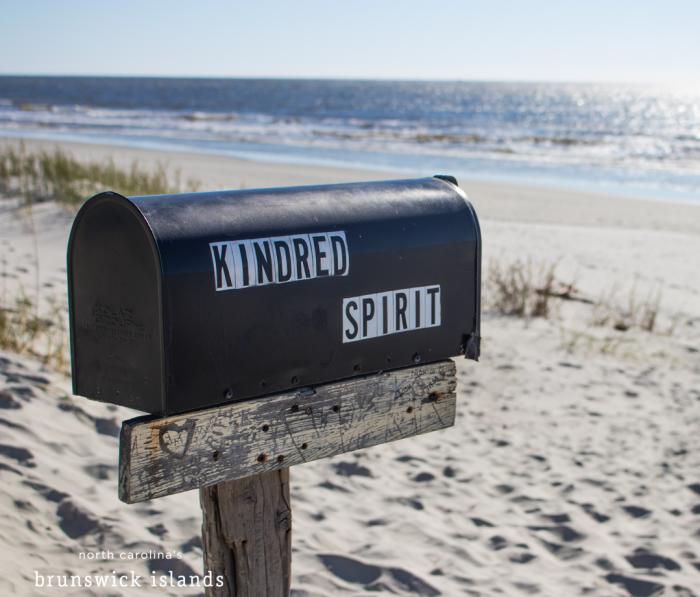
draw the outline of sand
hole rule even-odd
[[[448,430],[296,467],[292,471],[294,596],[357,595],[368,591],[390,595],[680,595],[700,594],[700,207],[597,195],[560,189],[460,180],[482,218],[485,270],[493,262],[557,263],[557,277],[564,282],[574,281],[579,296],[595,300],[613,293],[619,303],[661,292],[657,330],[620,330],[592,325],[593,308],[585,303],[559,301],[551,319],[521,319],[484,311],[482,362],[458,361],[458,415],[456,425]],[[120,421],[137,413],[71,396],[69,379],[25,356],[2,352],[0,358],[0,586],[2,595],[52,594],[58,589],[34,588],[35,575],[108,573],[114,570],[183,574],[201,571],[200,514],[195,491],[129,507],[116,499],[117,434]],[[32,220],[18,214],[15,201],[0,199],[0,256],[4,261],[0,292],[36,288],[35,254],[38,258],[41,295],[65,300],[65,246],[71,215],[50,204],[35,206]],[[396,173],[261,163],[222,157],[63,143],[78,156],[113,156],[119,163],[166,164],[202,181],[203,188],[238,188],[402,177]],[[64,595],[186,595],[183,589],[59,590]],[[118,561],[119,554],[147,551],[183,554],[174,560]],[[83,560],[77,554],[110,549],[118,560]]]

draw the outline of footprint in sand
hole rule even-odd
[[[447,465],[448,466],[445,466],[442,472],[443,476],[447,478],[453,478],[455,477],[457,473],[456,469],[451,466]]]
[[[180,548],[183,553],[194,551],[196,549],[202,550],[203,548],[201,539],[199,535],[196,535],[191,538],[185,542],[181,544]]]
[[[59,503],[70,496],[65,493],[45,485],[41,483],[29,480],[26,480],[22,483],[38,492],[42,497],[51,502]]]
[[[99,462],[98,464],[88,465],[84,467],[84,470],[92,477],[97,480],[106,480],[116,474],[116,466],[104,464]]]
[[[114,437],[119,437],[120,431],[120,427],[115,418],[95,418],[95,425],[96,431],[100,434],[109,436]]]
[[[167,534],[167,530],[161,522],[157,524],[146,528],[148,531],[160,539],[163,539]]]
[[[476,517],[469,518],[475,526],[480,527],[493,528],[494,526],[493,524],[486,520]]]
[[[33,468],[36,466],[33,460],[33,454],[27,449],[4,444],[0,444],[0,456],[4,456],[11,459],[24,466],[29,468]]]
[[[6,391],[0,391],[0,409],[17,409],[21,408],[20,402],[15,399],[10,392]]]
[[[631,597],[650,597],[661,594],[664,589],[664,585],[657,583],[626,576],[615,573],[611,573],[605,576],[605,580],[611,584],[617,585],[623,587]]]
[[[508,541],[503,537],[499,535],[493,535],[489,540],[489,544],[491,548],[495,551],[500,551],[508,546]]]
[[[418,474],[413,478],[413,481],[420,483],[430,482],[431,481],[435,480],[435,476],[432,474],[428,472],[422,472]]]
[[[581,508],[598,523],[605,523],[609,521],[611,517],[606,515],[599,512],[594,508],[593,504],[587,503],[583,503],[585,504],[580,504]]]
[[[360,465],[356,462],[344,461],[346,462],[340,462],[334,465],[335,470],[338,475],[349,477],[353,476],[372,477],[372,474],[369,468]]]
[[[652,513],[652,511],[642,507],[630,505],[631,506],[623,506],[623,510],[629,515],[635,518],[641,518],[643,519],[649,517]]]
[[[184,576],[188,577],[193,576],[197,573],[186,563],[180,559],[150,559],[148,562],[148,569],[153,572],[166,574],[172,572],[174,576]],[[163,551],[160,547],[157,551]]]
[[[512,562],[518,564],[526,564],[537,558],[534,554],[527,552],[517,552],[511,555],[507,558]]]
[[[69,499],[64,499],[59,505],[57,509],[57,514],[59,521],[59,526],[69,538],[76,539],[101,529],[101,525],[95,517],[82,509]]]
[[[36,391],[30,386],[20,385],[9,388],[8,392],[10,392],[19,398],[26,402],[28,402],[36,396]]]
[[[662,568],[671,571],[676,570],[680,570],[681,566],[677,562],[672,559],[649,551],[639,547],[633,554],[625,557],[625,558],[634,568],[652,570]]]
[[[353,558],[332,554],[322,554],[318,557],[328,571],[338,578],[348,583],[360,585],[364,591],[395,593],[409,593],[428,597],[440,595],[440,591],[417,576],[403,568],[393,567],[386,567],[368,564]]]

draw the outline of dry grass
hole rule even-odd
[[[634,355],[636,343],[633,339],[626,337],[621,334],[593,334],[586,330],[577,329],[573,329],[562,326],[559,330],[561,349],[570,354],[578,352],[591,353],[597,353],[605,355],[615,355],[629,357]]]
[[[89,196],[103,190],[109,189],[125,195],[147,195],[199,190],[199,182],[192,180],[181,182],[178,170],[171,177],[164,165],[159,165],[154,172],[143,169],[134,161],[128,169],[119,168],[112,159],[103,162],[79,161],[69,153],[58,148],[51,152],[47,151],[28,152],[23,145],[0,149],[0,191],[4,194],[19,195],[25,203],[39,202],[52,200],[68,206],[77,206]]]
[[[10,298],[6,292],[0,300],[0,348],[21,354],[30,355],[58,371],[66,372],[68,368],[68,334],[65,321],[66,306],[52,299],[46,300],[46,307],[40,308],[38,302],[29,297],[25,290],[21,289]]]
[[[573,284],[564,284],[557,279],[556,271],[557,263],[547,264],[543,263],[535,264],[532,260],[528,259],[505,264],[495,260],[491,262],[487,271],[485,287],[483,292],[485,308],[499,314],[526,318],[535,317],[548,318],[554,314],[554,300],[571,296],[575,289]]]
[[[559,320],[562,348],[568,352],[579,351],[632,355],[640,339],[630,333],[636,331],[666,335],[672,335],[680,319],[680,315],[661,317],[662,293],[660,287],[652,287],[642,292],[635,281],[626,294],[614,288],[596,300],[581,293],[574,282],[562,281],[557,262],[547,262],[536,263],[529,259],[518,259],[509,263],[492,261],[486,272],[483,294],[484,310],[497,314],[528,319],[538,317]],[[569,304],[566,311],[561,310],[565,303]]]
[[[562,281],[557,271],[558,263],[536,263],[529,259],[519,259],[507,264],[493,260],[486,273],[484,292],[484,308],[498,314],[528,318],[533,317],[548,318],[556,314],[555,304],[562,301],[570,301],[590,306],[591,310],[589,319],[591,326],[608,327],[620,332],[635,329],[651,332],[659,331],[659,318],[662,294],[661,289],[657,287],[642,293],[635,283],[621,300],[619,289],[613,288],[595,301],[580,293],[575,283]]]
[[[31,295],[22,287],[10,292],[5,284],[0,297],[0,348],[21,354],[30,355],[58,371],[67,372],[69,360],[68,352],[67,305],[52,298],[41,296],[38,255],[38,241],[34,223],[32,206],[37,202],[53,201],[71,208],[78,207],[89,195],[108,189],[127,195],[142,195],[197,191],[200,183],[190,180],[182,182],[177,171],[171,176],[162,164],[153,171],[144,170],[134,161],[129,169],[120,168],[111,159],[103,162],[80,161],[64,150],[29,152],[21,145],[0,149],[0,194],[19,197],[24,204],[34,248],[35,287]],[[7,258],[2,256],[3,278],[6,274]]]
[[[635,283],[625,298],[620,299],[618,290],[614,288],[605,296],[601,297],[595,304],[591,318],[591,324],[595,326],[610,327],[618,331],[623,332],[632,329],[637,329],[649,332],[658,331],[662,293],[660,288],[652,289],[645,294],[640,294]],[[673,325],[670,330],[672,333]]]

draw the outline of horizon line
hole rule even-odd
[[[391,82],[460,83],[505,83],[528,84],[590,84],[613,85],[667,86],[686,87],[694,85],[677,81],[657,81],[598,79],[575,79],[505,78],[501,79],[493,78],[464,78],[384,77],[351,76],[273,75],[202,75],[180,74],[106,74],[84,73],[38,73],[0,72],[0,78],[32,78],[94,78],[117,79],[180,79],[203,80],[241,80],[260,81],[264,80],[325,81]]]

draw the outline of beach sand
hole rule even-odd
[[[390,595],[635,595],[700,596],[700,207],[605,196],[562,189],[461,180],[482,221],[485,273],[482,360],[478,363],[458,359],[458,417],[452,429],[292,468],[294,596],[356,595],[368,591]],[[35,574],[90,574],[132,569],[148,577],[148,570],[184,574],[201,571],[200,514],[196,491],[130,506],[117,501],[117,436],[120,422],[138,413],[71,396],[69,379],[26,357],[0,352],[0,538],[0,590],[3,595],[49,594],[57,590],[34,588]],[[553,317],[528,319],[498,315],[490,306],[488,275],[492,264],[518,261],[554,265],[561,282],[574,282],[580,297],[626,304],[633,293],[638,303],[660,291],[657,329],[652,332],[593,325],[594,307],[578,301],[556,301]],[[11,199],[0,200],[0,292],[39,288],[42,297],[65,301],[65,245],[72,215],[52,204],[35,205],[30,219]],[[202,182],[202,190],[407,177],[397,173],[254,162],[225,157],[61,143],[78,157],[111,158],[126,166],[134,160],[150,168],[162,163]],[[186,595],[182,589],[142,588],[108,592],[60,589],[64,595]],[[119,562],[119,552],[182,552],[181,559]],[[78,553],[111,550],[118,560],[81,560]],[[27,148],[53,147],[51,142],[25,141]]]

